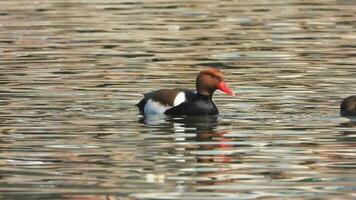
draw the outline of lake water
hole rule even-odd
[[[185,199],[356,199],[356,123],[348,119],[339,117],[339,105],[343,97],[355,94],[356,76],[356,2],[352,0],[299,1],[295,0],[248,1],[178,0],[125,1],[103,0],[19,0],[0,2],[0,189],[0,199],[70,199],[85,200],[104,199],[111,200],[162,199],[166,200]],[[134,105],[142,98],[142,94],[159,88],[194,87],[195,75],[207,66],[216,66],[224,72],[226,80],[238,96],[232,98],[218,91],[213,98],[221,111],[218,117],[183,117],[171,118],[163,116],[142,117]]]

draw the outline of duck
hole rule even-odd
[[[344,98],[340,106],[340,115],[346,117],[356,117],[356,95],[354,95]]]
[[[219,90],[231,96],[235,96],[234,92],[230,89],[228,85],[224,80],[223,74],[218,68],[210,67],[200,71],[196,78],[196,90],[184,89],[185,88],[161,89],[144,94],[144,97],[136,104],[141,114],[146,115],[158,114],[173,115],[218,115],[219,113],[218,109],[212,99],[213,95],[216,90]]]

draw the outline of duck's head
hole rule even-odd
[[[223,73],[219,70],[211,67],[204,70],[199,73],[196,79],[196,89],[198,94],[212,96],[214,92],[218,89],[231,96],[235,96],[234,92],[232,91],[224,81]]]
[[[356,117],[356,95],[355,95],[347,97],[343,100],[340,106],[340,115],[348,117],[348,116],[352,117]]]

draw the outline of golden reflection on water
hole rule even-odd
[[[51,0],[30,1],[0,1],[0,114],[1,170],[0,197],[7,199],[252,199],[321,198],[353,199],[355,195],[355,122],[338,117],[340,99],[355,93],[355,2],[346,0],[334,1],[226,1],[109,1]],[[237,95],[234,99],[217,93],[214,98],[222,114],[216,118],[170,118],[162,116],[148,117],[139,116],[135,106],[143,93],[160,88],[182,87],[193,88],[196,73],[206,66],[215,66],[223,71],[229,84]]]

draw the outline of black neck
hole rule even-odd
[[[213,95],[214,94],[210,94],[210,93],[206,95],[206,94],[197,93],[198,97],[202,99],[211,100]]]

